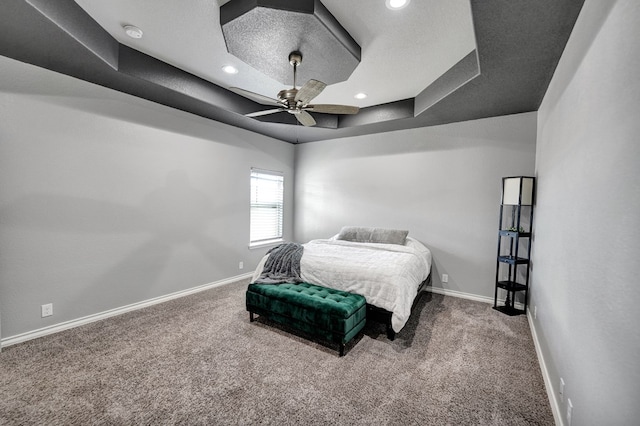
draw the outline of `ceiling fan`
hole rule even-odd
[[[305,126],[314,126],[316,122],[309,112],[325,113],[332,114],[357,114],[360,107],[344,105],[324,104],[310,104],[311,100],[320,94],[327,85],[320,81],[312,79],[307,82],[299,89],[296,88],[296,75],[297,67],[302,63],[302,54],[297,51],[289,53],[289,61],[293,68],[293,88],[281,90],[277,95],[277,99],[270,98],[250,91],[235,87],[231,87],[230,90],[240,95],[251,99],[263,105],[274,105],[279,107],[275,109],[265,110],[247,114],[244,116],[251,117],[256,117],[285,111],[293,114],[300,123]]]

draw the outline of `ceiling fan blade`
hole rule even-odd
[[[303,110],[321,113],[338,114],[357,114],[360,108],[356,106],[341,105],[327,104],[317,104],[313,105],[307,105]]]
[[[300,111],[300,112],[295,114],[296,119],[302,124],[305,126],[313,126],[317,123],[316,122],[312,116],[308,112],[304,111]]]
[[[286,111],[286,109],[278,108],[280,109],[275,109],[259,111],[253,113],[245,114],[246,117],[256,117],[275,113],[279,112]]]
[[[311,79],[303,86],[299,89],[295,97],[295,101],[299,101],[304,105],[308,104],[311,100],[317,96],[324,90],[327,85],[322,82],[317,80]]]
[[[279,102],[275,99],[253,92],[239,88],[235,87],[230,87],[229,90],[239,95],[252,100],[258,103],[265,105],[279,105]]]

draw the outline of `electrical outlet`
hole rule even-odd
[[[559,391],[560,402],[563,402],[564,400],[564,393],[565,383],[563,379],[564,378],[560,378],[560,382]]]
[[[449,278],[448,275],[449,274],[442,274],[442,281],[443,283],[447,283]]]
[[[52,303],[48,303],[50,304],[41,305],[41,317],[45,317],[52,316],[53,314],[53,305]]]
[[[572,417],[572,411],[573,407],[572,403],[570,399],[567,399],[567,411],[566,415],[567,421],[567,425],[565,426],[569,426],[571,425]]]
[[[240,261],[239,264],[239,268],[241,271],[244,267],[244,265],[242,261]]]

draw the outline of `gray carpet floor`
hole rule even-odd
[[[387,340],[383,326],[371,323],[348,347],[344,357],[338,357],[336,347],[303,338],[263,319],[250,323],[243,305],[246,280],[6,348],[0,354],[0,425],[122,425],[305,424],[490,425],[550,425],[554,424],[526,317],[506,317],[486,304],[423,292],[408,324],[393,341]]]

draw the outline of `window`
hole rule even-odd
[[[284,192],[284,178],[282,173],[255,169],[251,169],[251,193],[250,216],[250,245],[257,245],[271,242],[281,240],[283,236],[283,218],[284,208],[283,204]]]

